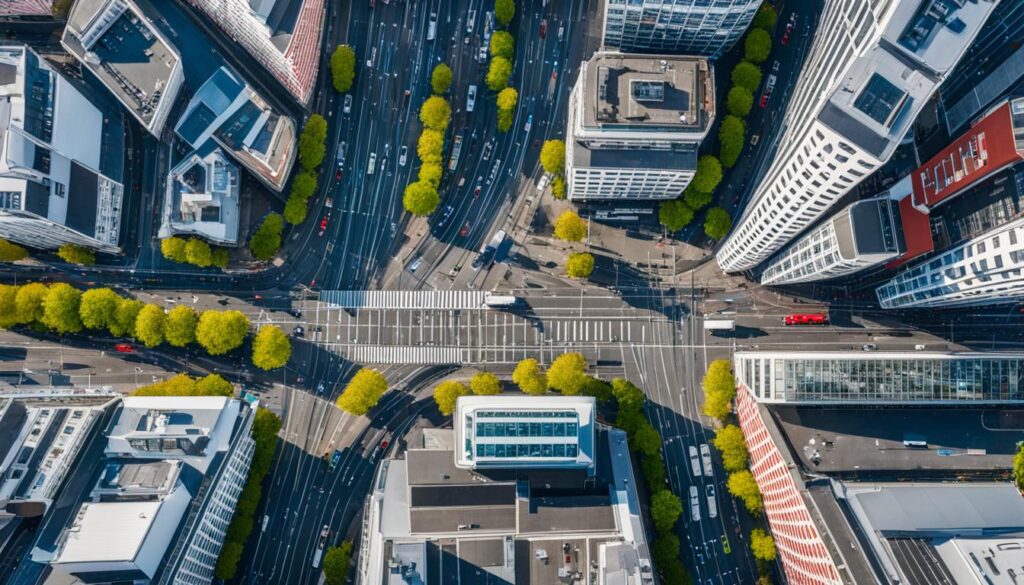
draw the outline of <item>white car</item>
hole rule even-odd
[[[538,192],[543,192],[547,187],[550,181],[550,174],[544,173],[538,183],[536,188]]]
[[[346,94],[344,99],[343,112],[346,114],[352,113],[351,112],[352,103],[353,99],[351,94]]]
[[[407,160],[407,146],[403,146],[400,150],[399,157],[399,165],[405,167]]]
[[[699,499],[698,488],[695,486],[690,486],[690,498],[691,514],[692,520],[696,522],[701,519],[699,504]]]
[[[369,159],[367,173],[369,175],[373,175],[375,171],[376,165],[376,153],[371,153]]]
[[[469,10],[466,26],[466,34],[470,36],[473,32],[476,16],[476,10]]]
[[[472,112],[474,108],[475,104],[475,100],[477,92],[477,85],[470,85],[468,89],[466,112]]]
[[[689,453],[691,464],[692,472],[695,477],[701,476],[701,467],[698,454],[698,451],[696,447],[691,445],[689,448]]]
[[[715,490],[715,485],[706,485],[706,495],[710,518],[717,518],[717,504]]]
[[[488,55],[488,49],[487,45],[482,45],[479,50],[477,58],[478,62],[483,63],[487,61]]]
[[[427,35],[427,41],[433,41],[436,35],[437,21],[437,15],[435,12],[431,12],[429,18],[428,28]]]
[[[709,445],[705,443],[700,445],[700,449],[701,457],[704,469],[704,475],[709,477],[713,475],[712,466],[712,462]]]

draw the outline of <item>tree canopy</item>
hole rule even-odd
[[[682,514],[682,504],[678,496],[669,490],[661,490],[651,496],[651,503],[650,507],[652,520],[659,533],[669,533]]]
[[[369,368],[362,368],[351,379],[337,400],[337,406],[342,410],[354,415],[360,416],[365,414],[376,405],[389,386],[384,376],[377,371]]]
[[[512,20],[515,14],[515,4],[514,0],[495,0],[495,16],[497,23],[501,26],[507,26]]]
[[[721,181],[723,176],[721,163],[716,157],[709,155],[704,155],[699,158],[695,175],[690,184],[693,189],[705,193],[712,193]]]
[[[443,134],[446,130],[450,121],[451,111],[450,106],[447,100],[438,96],[430,96],[424,103],[421,108],[419,116],[420,121],[426,128],[439,131]]]
[[[417,146],[417,155],[423,163],[431,162],[441,163],[444,141],[444,133],[434,130],[424,129],[419,136]]]
[[[510,32],[502,30],[493,32],[489,45],[489,50],[491,57],[501,57],[509,60],[513,60],[515,53],[515,40]]]
[[[406,210],[416,216],[427,216],[434,212],[440,201],[440,197],[436,188],[432,184],[425,182],[419,181],[407,185],[404,191],[403,198],[403,205]]]
[[[108,329],[111,334],[116,337],[133,336],[135,331],[135,324],[139,313],[144,306],[142,301],[135,299],[126,299],[122,298],[118,304],[114,320],[109,324]]]
[[[705,218],[704,228],[706,236],[716,239],[720,239],[727,235],[732,226],[732,222],[731,217],[727,211],[720,207],[715,207],[707,211]]]
[[[554,175],[561,176],[565,170],[565,162],[566,154],[564,141],[555,139],[545,141],[541,150],[540,157],[540,161],[541,165],[545,171]]]
[[[44,283],[35,282],[23,285],[19,288],[15,297],[15,301],[19,322],[27,324],[41,321],[43,317],[43,302],[48,292],[48,288]]]
[[[281,245],[281,236],[283,228],[283,217],[279,214],[272,212],[266,216],[260,225],[250,238],[249,247],[254,257],[260,260],[269,260],[276,254]]]
[[[738,426],[730,424],[717,430],[713,443],[716,448],[721,454],[726,471],[733,472],[746,469],[749,463],[749,454],[746,447],[743,433]]]
[[[296,197],[294,193],[287,198],[283,214],[284,220],[288,223],[294,225],[301,224],[306,219],[308,212],[308,202],[300,197]]]
[[[438,186],[439,186],[443,176],[443,168],[439,162],[430,162],[422,164],[418,172],[418,178],[419,182],[427,184],[436,190]]]
[[[440,63],[434,67],[431,76],[431,85],[434,94],[441,95],[445,94],[451,85],[453,76],[451,68],[446,63]]]
[[[518,98],[518,93],[515,88],[507,87],[500,91],[497,97],[497,120],[498,130],[502,132],[507,132],[511,127]]]
[[[166,314],[161,306],[151,304],[147,304],[141,310],[137,316],[135,326],[135,337],[147,347],[154,347],[159,345],[164,341],[165,335]]]
[[[547,377],[543,369],[537,360],[533,358],[526,358],[519,362],[513,372],[512,377],[512,381],[525,393],[533,395],[542,395],[546,393],[548,386]]]
[[[8,329],[16,325],[20,322],[20,317],[17,312],[16,299],[19,287],[5,284],[0,284],[0,328],[4,329]]]
[[[748,512],[755,516],[759,516],[764,509],[762,496],[751,472],[746,470],[730,473],[727,482],[727,488],[730,494],[741,500]]]
[[[327,123],[325,119],[318,114],[312,114],[308,119],[299,137],[298,157],[301,168],[308,171],[317,168],[323,161],[326,149]]]
[[[356,55],[352,47],[345,45],[339,45],[335,49],[331,57],[330,64],[333,87],[340,93],[345,93],[349,91],[353,83],[356,69]]]
[[[745,123],[741,118],[727,114],[720,127],[718,136],[720,145],[720,161],[723,167],[730,168],[734,165],[742,151],[745,140]]]
[[[326,585],[344,585],[351,563],[353,543],[349,540],[345,540],[338,546],[328,547],[323,558],[323,572]]]
[[[567,260],[566,267],[566,275],[571,278],[584,279],[588,277],[593,273],[595,264],[595,259],[592,254],[584,252],[578,253],[570,253]]]
[[[641,462],[642,473],[649,489],[651,493],[655,493],[667,489],[666,480],[666,469],[659,452],[658,456],[643,456]]]
[[[315,193],[318,181],[315,171],[302,171],[295,176],[292,183],[290,195],[302,199],[305,203]]]
[[[567,185],[563,177],[557,176],[551,181],[551,186],[552,196],[556,199],[562,200],[566,198]]]
[[[752,94],[757,91],[760,85],[762,77],[761,69],[757,66],[747,61],[740,61],[734,68],[731,74],[731,81],[735,86],[744,87]]]
[[[645,416],[636,427],[634,432],[629,436],[631,448],[642,453],[647,456],[656,456],[660,451],[662,440],[660,434],[646,418]]]
[[[63,244],[58,248],[57,255],[66,262],[78,265],[91,265],[95,264],[96,258],[95,253],[86,247],[73,244]]]
[[[190,307],[183,305],[179,305],[168,312],[164,329],[164,334],[167,342],[173,346],[179,347],[183,347],[195,341],[196,329],[198,322],[198,314]]]
[[[702,192],[695,188],[694,189],[692,184],[683,191],[683,200],[689,208],[695,211],[701,209],[709,204],[712,200],[712,194],[707,192]]]
[[[486,84],[491,91],[497,92],[507,87],[513,71],[511,60],[501,57],[495,57],[491,59],[486,78]]]
[[[771,562],[775,560],[777,553],[773,537],[764,530],[760,528],[754,528],[750,533],[751,552],[756,560],[764,562]]]
[[[580,242],[587,234],[587,224],[579,215],[572,211],[566,210],[557,218],[554,229],[554,236],[559,239],[571,242]]]
[[[433,395],[435,401],[441,414],[447,416],[451,415],[454,410],[458,397],[470,395],[470,390],[463,384],[457,381],[451,380],[447,380],[437,385],[434,390]]]
[[[1024,445],[1021,445],[1018,449],[1018,451],[1014,457],[1013,462],[1012,474],[1019,490],[1024,491]]]
[[[581,353],[565,353],[556,358],[549,367],[547,376],[549,388],[566,395],[579,395],[589,380],[585,372],[587,362]]]
[[[41,322],[48,327],[60,333],[76,333],[82,330],[83,326],[79,311],[82,292],[65,283],[57,283],[50,286],[42,302],[43,310]]]
[[[752,22],[751,27],[756,28],[763,29],[770,32],[777,22],[777,13],[773,7],[767,3],[762,3]]]
[[[266,325],[260,328],[253,341],[252,352],[252,363],[257,367],[264,370],[269,370],[282,367],[287,363],[291,355],[291,343],[287,335],[279,327],[272,325]]]
[[[209,267],[212,263],[212,249],[208,243],[196,237],[192,237],[187,240],[185,250],[186,258],[189,263],[202,267]]]
[[[732,372],[732,366],[729,360],[719,359],[711,363],[703,379],[702,384],[704,391],[704,412],[707,416],[721,420],[725,419],[729,415],[731,402],[735,396],[736,390],[735,379]]]
[[[692,209],[682,200],[677,199],[661,202],[659,210],[659,220],[666,227],[669,232],[676,232],[692,222],[694,213]]]
[[[163,256],[169,260],[179,263],[183,263],[187,262],[186,250],[186,243],[185,239],[176,236],[172,236],[161,240],[161,251]]]
[[[79,308],[79,313],[83,326],[88,329],[106,329],[114,322],[121,297],[110,288],[98,288],[85,291],[82,295]]]
[[[470,384],[470,388],[475,395],[496,395],[502,393],[502,385],[499,379],[493,373],[487,372],[479,372],[472,377]]]
[[[249,327],[249,321],[245,314],[236,310],[220,311],[209,310],[201,312],[196,330],[196,342],[211,355],[222,355],[235,349],[243,343]]]
[[[24,259],[28,256],[28,251],[23,247],[4,239],[0,239],[0,261],[5,262],[13,262]]]
[[[746,60],[756,64],[763,63],[769,56],[771,49],[771,38],[768,32],[759,28],[754,28],[747,36],[744,42],[744,56]]]
[[[740,117],[744,117],[748,115],[752,107],[754,98],[752,91],[745,87],[738,85],[734,85],[729,91],[727,95],[726,106],[729,114]]]

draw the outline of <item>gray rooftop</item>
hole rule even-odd
[[[697,144],[691,144],[673,145],[673,150],[652,150],[638,149],[634,147],[621,149],[603,148],[588,148],[576,140],[573,144],[573,162],[575,166],[586,168],[621,168],[632,169],[695,170],[697,163]]]
[[[897,536],[941,536],[1024,535],[1024,499],[1010,483],[1000,483],[861,484],[845,483],[846,492],[854,507],[873,530],[886,537]]]

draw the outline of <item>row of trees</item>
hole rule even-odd
[[[714,191],[720,183],[723,177],[722,165],[718,158],[711,155],[704,155],[699,158],[694,177],[683,193],[681,198],[662,202],[659,211],[659,220],[671,232],[678,231],[692,222],[696,213],[711,203]],[[731,228],[731,218],[726,210],[720,207],[713,207],[705,214],[704,231],[708,237],[718,239],[725,236]]]
[[[95,263],[96,257],[94,252],[88,248],[78,245],[69,243],[61,245],[57,251],[57,256],[66,262],[79,265],[91,265]],[[0,262],[14,262],[25,259],[29,256],[28,250],[22,246],[0,238]]]
[[[195,378],[183,373],[164,380],[135,389],[131,394],[135,396],[219,396],[230,397],[234,395],[234,388],[232,384],[218,374],[210,374],[202,378]]]
[[[580,242],[586,237],[588,230],[587,224],[578,214],[568,209],[558,217],[554,226],[554,237],[571,243]],[[568,277],[581,279],[589,277],[593,273],[595,262],[593,255],[588,252],[571,252],[568,257],[566,267],[566,273]]]
[[[507,87],[512,74],[515,55],[515,38],[508,30],[498,30],[492,34],[489,45],[489,52],[491,60],[486,78],[488,88],[498,93],[497,100],[497,127],[500,132],[506,132],[511,129],[518,100],[518,92],[515,88]]]
[[[434,212],[440,202],[440,196],[438,190],[443,174],[443,151],[446,132],[451,120],[451,108],[449,102],[442,96],[449,91],[452,80],[452,72],[449,66],[443,63],[436,65],[431,76],[431,84],[434,94],[425,101],[421,108],[419,116],[423,128],[417,142],[417,154],[421,163],[418,173],[418,180],[408,185],[403,194],[403,205],[406,210],[414,215],[424,217]]]
[[[316,191],[318,179],[318,169],[325,157],[328,125],[325,119],[318,114],[313,114],[308,119],[299,138],[299,161],[301,170],[293,180],[290,193],[284,209],[284,219],[289,223],[295,225],[302,223],[307,216],[309,200]],[[332,73],[334,68],[335,57],[340,56],[339,61],[346,61],[347,51],[338,52],[344,47],[339,47],[332,56]],[[354,68],[354,53],[351,54]],[[347,84],[351,86],[351,77]],[[339,80],[335,78],[336,86]]]
[[[565,178],[565,143],[561,140],[547,140],[544,144],[541,150],[540,161],[542,168],[553,177],[551,183],[552,195],[557,199],[565,199],[567,188]]]
[[[210,246],[206,241],[196,237],[182,238],[175,235],[161,240],[161,251],[163,256],[171,262],[192,264],[201,267],[215,266],[219,268],[227,267],[229,260],[229,252],[226,248]]]

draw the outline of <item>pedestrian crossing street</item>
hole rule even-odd
[[[411,290],[407,291],[389,290],[332,290],[320,292],[320,301],[345,309],[451,309],[455,310],[483,308],[486,295],[483,291],[449,290]]]

